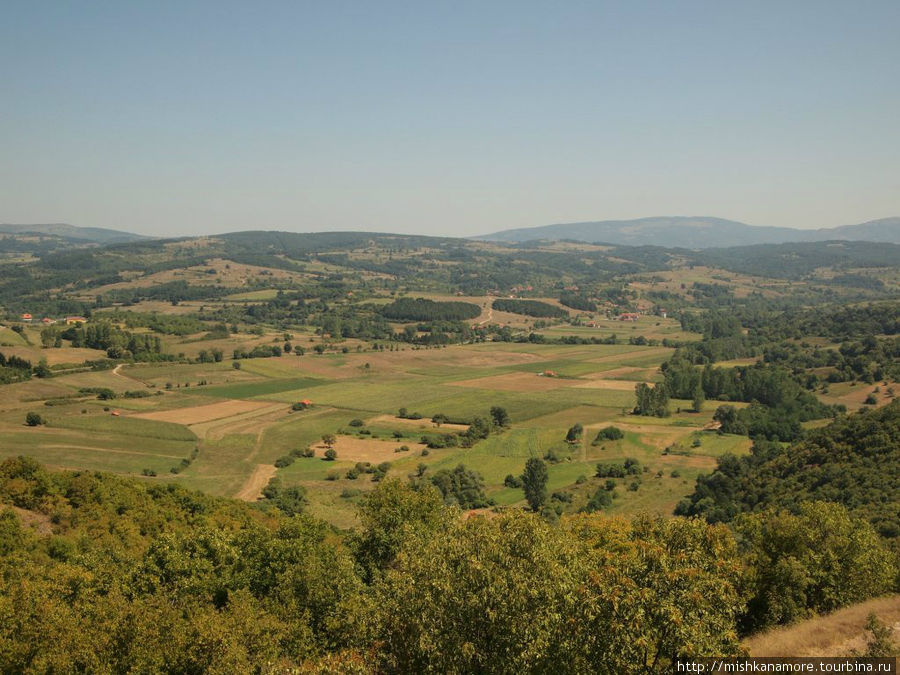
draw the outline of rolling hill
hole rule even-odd
[[[21,235],[46,235],[81,243],[90,243],[104,245],[118,243],[124,243],[148,239],[147,237],[133,233],[97,227],[81,227],[60,223],[54,224],[0,224],[0,234]]]
[[[506,230],[479,237],[483,240],[514,243],[538,240],[575,240],[587,242],[637,246],[650,245],[696,249],[796,242],[810,242],[834,240],[852,240],[900,243],[900,217],[887,218],[854,225],[808,230],[790,228],[753,226],[735,221],[712,217],[651,217],[640,219],[599,221],[561,224]]]

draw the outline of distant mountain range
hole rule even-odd
[[[56,224],[0,224],[0,234],[27,235],[35,234],[62,238],[81,243],[91,243],[103,245],[132,242],[141,240],[150,239],[145,236],[127,232],[95,227],[80,227],[67,224],[58,223]]]
[[[706,249],[768,244],[815,242],[835,240],[878,242],[900,244],[900,217],[885,218],[855,225],[809,230],[775,227],[755,226],[716,217],[649,217],[632,220],[613,220],[559,224],[506,230],[470,239],[514,244],[542,240],[569,240],[625,246],[640,246],[651,245],[669,248]],[[56,239],[54,248],[65,246],[65,242],[81,246],[118,244],[145,241],[153,238],[128,232],[96,227],[82,227],[59,223],[55,224],[0,224],[0,234],[17,236],[40,235]],[[270,235],[264,232],[233,233],[229,236],[258,238]],[[318,238],[341,237],[351,234],[363,236],[368,233],[334,233],[317,233]],[[278,235],[297,237],[306,242],[310,241],[311,234],[283,232]]]
[[[559,224],[506,230],[475,238],[482,240],[513,243],[540,240],[574,240],[583,242],[633,246],[650,245],[696,249],[796,242],[812,242],[834,240],[847,240],[900,243],[900,217],[887,218],[854,225],[810,230],[776,227],[753,226],[738,222],[714,217],[651,217],[632,220],[615,220]]]

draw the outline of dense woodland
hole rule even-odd
[[[342,535],[311,518],[204,496],[172,485],[152,486],[95,472],[53,473],[22,457],[0,463],[0,668],[7,672],[140,671],[270,672],[300,666],[311,672],[633,672],[664,669],[677,657],[738,654],[741,633],[826,611],[893,589],[897,582],[897,561],[870,524],[836,503],[797,500],[795,511],[763,510],[735,521],[734,530],[695,519],[612,518],[597,514],[567,518],[554,525],[525,512],[465,519],[429,484],[386,479],[361,503],[361,528]],[[461,469],[434,482],[462,485],[463,494],[476,488]]]

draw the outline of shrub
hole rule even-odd
[[[33,427],[39,426],[45,424],[44,418],[39,414],[35,412],[30,412],[26,414],[25,421],[26,425]]]
[[[604,441],[614,441],[624,438],[624,432],[620,429],[614,426],[607,426],[599,431],[593,442],[593,445],[597,445]]]
[[[508,474],[504,480],[504,486],[511,488],[522,488],[522,482],[521,478],[516,476],[512,474]]]

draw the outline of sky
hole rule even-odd
[[[669,215],[719,216],[752,224],[806,228],[829,227],[900,215],[900,6],[898,0],[820,0],[556,2],[466,0],[274,2],[4,0],[0,28],[0,223],[64,222],[168,237],[262,228],[295,231],[358,230],[461,236],[553,223]]]

